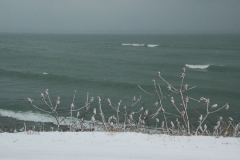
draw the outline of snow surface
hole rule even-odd
[[[53,160],[51,159],[62,160],[70,159],[72,160],[76,159],[91,160],[118,160],[122,159],[127,160],[140,160],[144,159],[149,160],[158,160],[167,158],[168,160],[175,159],[181,160],[206,159],[239,159],[240,155],[240,138],[230,138],[218,137],[220,138],[201,136],[179,136],[157,135],[152,135],[137,133],[120,133],[98,132],[41,132],[30,135],[26,133],[0,133],[0,159],[6,160],[11,159],[22,159],[26,160],[29,159],[33,160],[38,159]]]

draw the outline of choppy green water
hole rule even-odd
[[[7,125],[22,125],[22,121],[31,122],[35,121],[46,122],[54,121],[54,119],[37,111],[27,103],[28,96],[33,99],[35,104],[41,107],[44,106],[41,100],[40,95],[47,87],[54,104],[57,96],[61,97],[60,113],[64,115],[70,107],[74,89],[78,90],[75,102],[75,106],[83,106],[88,92],[91,97],[101,96],[105,117],[115,114],[107,104],[107,98],[110,98],[112,102],[116,104],[119,100],[123,100],[122,105],[130,106],[132,97],[142,95],[142,102],[135,106],[136,112],[143,104],[146,109],[151,108],[156,100],[140,90],[137,86],[138,84],[150,92],[154,92],[153,87],[152,79],[157,79],[157,71],[161,71],[162,76],[176,87],[180,87],[180,80],[181,68],[187,65],[187,72],[185,82],[190,86],[198,86],[187,94],[197,99],[201,97],[210,98],[211,104],[217,103],[220,107],[228,102],[231,108],[227,111],[223,110],[211,118],[213,122],[217,121],[217,116],[222,115],[226,120],[229,115],[239,123],[240,119],[239,113],[240,109],[239,101],[240,95],[240,35],[90,35],[24,34],[0,34],[0,86],[1,90],[0,99],[0,127]],[[173,107],[167,102],[171,101],[167,98],[165,106],[166,110],[170,112],[175,112]],[[164,94],[170,93],[166,90],[166,85],[160,81],[156,81],[162,85]],[[92,106],[97,108],[97,101],[95,101]],[[193,103],[192,108],[198,107],[198,104]],[[200,114],[196,114],[196,120]],[[205,110],[200,111],[204,114]]]

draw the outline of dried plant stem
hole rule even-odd
[[[112,109],[118,113],[118,112],[124,115],[125,115],[123,112],[119,111],[119,107],[118,109],[114,107],[110,104],[109,107],[110,105]]]
[[[101,105],[101,99],[100,101],[99,99],[99,105],[100,115],[103,125],[105,131],[106,129],[106,124],[102,110]],[[98,98],[100,99],[100,97]]]
[[[75,97],[77,90],[75,90],[74,93],[72,102],[70,110],[71,114],[71,126],[73,123],[73,119],[72,115],[74,104]],[[88,92],[87,95],[88,97]],[[73,104],[73,108],[72,106]],[[87,99],[88,99],[88,98],[87,97]]]
[[[67,117],[68,116],[70,115],[70,112],[63,118],[62,119],[60,122],[61,125],[62,121],[64,121]]]
[[[172,103],[173,105],[180,114],[181,114],[181,113],[175,104],[176,103]]]
[[[43,99],[43,100],[48,107],[52,110],[55,110],[50,106],[49,105],[45,99]]]
[[[181,92],[182,91],[182,87],[184,79],[183,77],[182,79],[180,87]]]
[[[182,92],[180,89],[180,94],[182,102],[183,110],[184,112],[183,117],[185,122],[185,126],[187,131],[187,134],[190,135],[190,131],[189,120],[187,110],[183,96]]]
[[[197,135],[199,129],[202,124],[209,114],[214,113],[226,107],[228,104],[226,104],[220,108],[214,111],[210,112],[209,111],[209,103],[207,103],[207,112],[205,117],[204,117],[202,121],[200,121],[200,123],[198,127],[195,132],[195,135]]]
[[[143,89],[139,84],[138,87],[147,94],[153,96],[155,95],[153,94],[152,94]]]
[[[162,108],[161,112],[162,110],[162,115],[164,116],[164,120],[166,125],[167,130],[167,134],[169,134],[169,130],[167,121],[164,109],[163,108],[161,100],[159,100],[160,106]]]
[[[188,91],[192,89],[196,88],[196,86],[189,88],[183,92]]]
[[[161,101],[161,97],[158,92],[156,85],[155,80],[153,80],[155,91],[158,97],[159,102],[160,106],[162,109],[161,110],[164,117],[165,122],[167,130],[167,134],[169,134],[169,130],[167,122],[167,119],[165,113],[165,109],[164,111],[163,106]],[[161,95],[162,95],[160,84],[159,86],[158,84],[159,88]]]
[[[24,132],[26,132],[26,124],[24,122]]]
[[[204,117],[202,121],[200,121],[200,123],[198,127],[195,132],[195,135],[197,135],[199,129],[202,124],[207,117],[210,113],[208,112],[205,117]]]
[[[188,96],[188,98],[197,102],[201,102],[198,100]]]
[[[176,91],[178,90],[175,88],[162,77],[160,77],[163,81]]]
[[[47,94],[48,99],[50,103],[52,109],[53,111],[53,108],[52,103],[50,99],[49,94]]]
[[[155,80],[153,80],[155,91],[157,94],[159,101],[161,98],[161,96],[159,94],[157,89]]]
[[[214,113],[221,110],[221,109],[225,108],[228,104],[225,104],[225,105],[218,109],[211,112],[208,113]]]
[[[117,114],[117,123],[119,123],[119,109],[120,105],[117,105],[117,112],[116,110]]]
[[[32,104],[31,105],[37,109],[42,111],[46,113],[52,114],[52,112],[49,112],[39,108],[36,106]]]

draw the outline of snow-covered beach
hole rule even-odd
[[[92,160],[94,159],[101,160],[140,159],[164,159],[164,158],[181,160],[192,159],[238,159],[240,156],[240,138],[218,137],[220,138],[204,136],[179,136],[157,135],[153,135],[137,133],[121,133],[99,132],[44,132],[29,134],[23,132],[21,133],[0,133],[0,159],[25,159],[23,160],[32,159],[44,159],[48,160],[52,159],[56,159],[60,160],[65,159],[80,159]]]

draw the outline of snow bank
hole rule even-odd
[[[118,133],[96,132],[74,132],[70,133],[54,132],[42,132],[38,134],[27,135],[26,133],[0,133],[0,151],[1,159],[25,159],[23,160],[32,159],[48,159],[46,160],[55,159],[60,160],[64,159],[104,160],[109,160],[134,159],[138,160],[143,159],[155,159],[157,160],[166,158],[171,159],[185,160],[188,159],[238,159],[240,156],[240,140],[237,138],[222,138],[224,137],[217,138],[213,137],[193,136],[189,137],[183,136],[151,135],[138,133]]]

